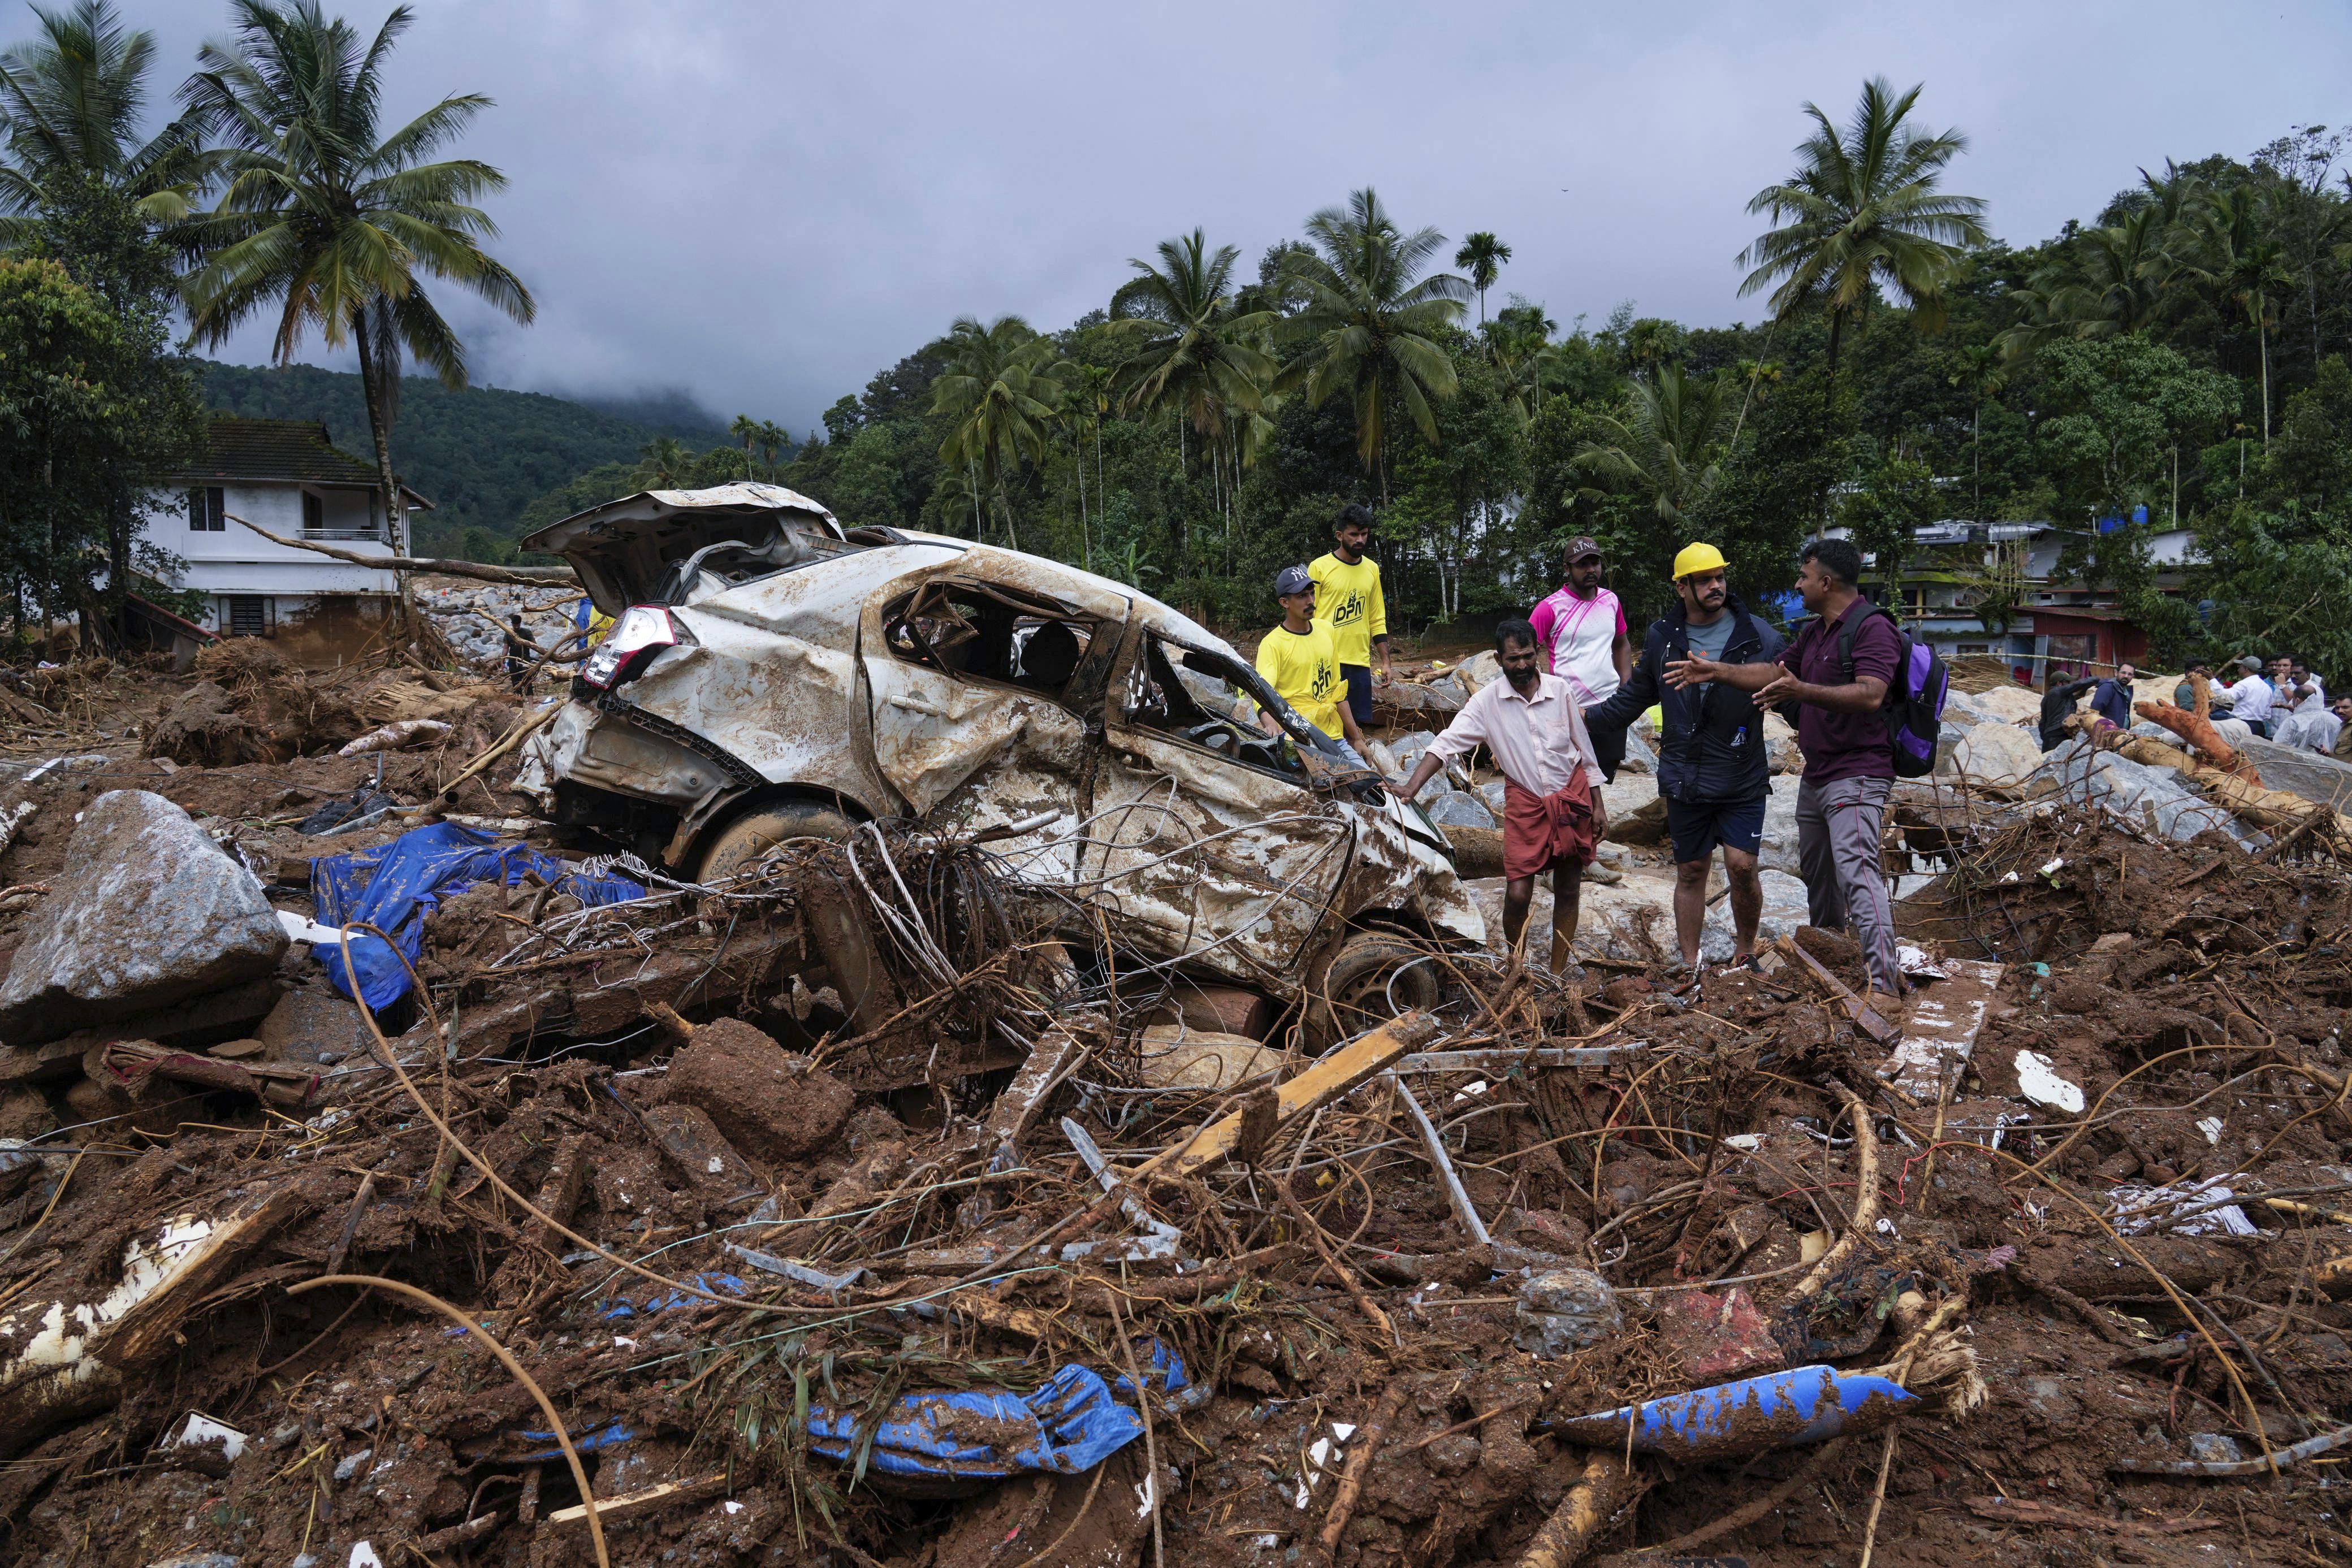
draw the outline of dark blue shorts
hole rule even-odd
[[[1708,859],[1719,844],[1753,855],[1759,852],[1767,803],[1763,798],[1742,801],[1685,801],[1668,799],[1667,821],[1675,862],[1684,863]]]
[[[1369,728],[1373,721],[1372,689],[1372,673],[1369,666],[1344,664],[1339,666],[1347,692],[1346,702],[1360,727]]]

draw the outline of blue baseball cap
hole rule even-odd
[[[1305,566],[1294,565],[1284,569],[1277,573],[1275,581],[1275,592],[1277,597],[1313,591],[1313,581],[1307,570]]]

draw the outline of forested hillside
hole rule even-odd
[[[598,406],[540,393],[478,386],[452,392],[435,379],[404,377],[393,443],[395,468],[405,482],[435,502],[436,510],[416,517],[416,548],[426,552],[495,560],[506,552],[529,502],[587,471],[615,462],[634,463],[647,445],[665,438],[702,445],[728,439],[722,423],[680,393],[669,393]],[[373,461],[359,377],[301,365],[272,370],[205,361],[202,368],[205,401],[215,408],[256,417],[317,419],[326,423],[338,447]]]

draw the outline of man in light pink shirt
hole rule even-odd
[[[1566,679],[1579,706],[1588,708],[1609,699],[1631,674],[1633,653],[1622,601],[1601,583],[1606,565],[1597,540],[1579,536],[1566,549],[1566,583],[1537,605],[1529,620],[1540,644],[1544,670]],[[1624,729],[1604,729],[1597,737],[1597,759],[1604,776],[1612,779],[1624,754]]]
[[[1601,769],[1569,681],[1540,670],[1537,632],[1528,622],[1506,621],[1496,627],[1496,646],[1504,677],[1482,686],[1432,744],[1404,784],[1391,787],[1401,798],[1411,800],[1446,761],[1485,744],[1506,778],[1504,936],[1515,956],[1525,932],[1538,875],[1549,870],[1553,878],[1554,911],[1551,966],[1556,974],[1566,968],[1580,915],[1581,873],[1607,829]]]

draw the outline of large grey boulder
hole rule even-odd
[[[288,946],[288,936],[252,874],[224,852],[180,807],[152,792],[123,790],[102,794],[86,809],[69,843],[66,871],[31,917],[0,994],[0,1040],[20,1047],[180,1002],[270,974]]]
[[[2352,766],[2323,754],[2250,737],[2234,742],[2255,765],[2265,787],[2295,794],[2314,802],[2352,810]],[[2177,737],[2166,737],[2177,745]]]
[[[2079,807],[2107,807],[2131,821],[2175,841],[2184,841],[2209,829],[2221,829],[2251,847],[2268,841],[2226,809],[2181,784],[2177,770],[2139,764],[2113,752],[2095,748],[2079,735],[2047,755],[2042,767],[2025,781],[2022,792],[2032,797],[2056,795]]]

